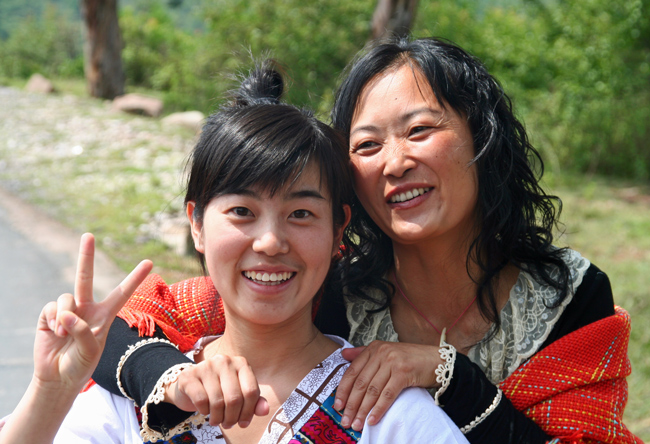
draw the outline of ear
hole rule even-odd
[[[341,226],[337,227],[334,234],[335,235],[334,240],[334,244],[332,252],[332,258],[338,254],[340,245],[344,232],[348,225],[351,219],[351,209],[348,204],[343,205],[343,209],[345,216],[344,220]]]
[[[196,205],[194,201],[188,201],[186,208],[186,213],[190,223],[192,237],[194,242],[195,248],[198,252],[204,254],[203,236],[202,229],[202,222],[198,218],[194,217],[194,213]]]

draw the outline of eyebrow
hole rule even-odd
[[[444,114],[442,110],[433,109],[428,107],[422,107],[410,111],[399,116],[399,122],[404,123],[408,121],[414,117],[420,114],[430,114],[434,117],[440,117]],[[365,126],[360,126],[351,131],[350,136],[351,136],[357,132],[362,131],[374,132],[378,131],[378,127],[374,125],[363,125]]]

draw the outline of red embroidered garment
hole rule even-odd
[[[549,435],[560,438],[562,442],[603,443],[643,443],[630,432],[621,421],[628,396],[626,377],[632,372],[627,353],[630,330],[630,319],[628,313],[620,307],[616,307],[616,314],[575,331],[554,342],[534,355],[501,384],[501,388],[516,408],[532,419]]]
[[[500,385],[505,394],[517,408],[537,423],[547,434],[556,438],[551,442],[582,443],[643,443],[621,423],[628,396],[626,377],[632,372],[627,353],[630,328],[629,314],[617,306],[616,314],[575,331],[556,341],[534,355]],[[141,336],[151,336],[157,324],[170,340],[178,345],[181,351],[188,351],[200,337],[222,333],[224,328],[223,306],[209,278],[197,277],[168,286],[159,276],[152,273],[140,286],[118,315],[132,327],[137,326]]]

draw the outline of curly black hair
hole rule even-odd
[[[483,317],[500,327],[495,291],[496,278],[506,265],[512,264],[530,273],[537,279],[559,291],[559,297],[554,303],[559,305],[567,296],[570,284],[570,271],[562,258],[564,250],[553,246],[553,230],[558,224],[562,201],[557,196],[547,195],[539,184],[543,171],[543,163],[538,151],[530,144],[524,125],[515,117],[511,101],[500,85],[479,60],[450,41],[436,38],[415,39],[392,37],[376,43],[358,55],[346,71],[346,76],[337,92],[332,115],[333,126],[349,138],[352,119],[358,105],[359,96],[369,81],[385,71],[408,64],[424,75],[442,107],[450,107],[467,120],[473,139],[478,180],[477,220],[480,225],[470,247],[466,261],[467,272],[478,286],[477,303]],[[353,206],[353,217],[350,227],[357,245],[348,259],[354,265],[347,281],[347,294],[370,299],[370,288],[379,288],[385,297],[378,301],[382,309],[388,305],[394,293],[393,285],[384,277],[394,262],[392,241],[372,220],[357,199]],[[477,264],[479,273],[471,274],[471,264]]]

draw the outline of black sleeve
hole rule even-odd
[[[458,427],[464,427],[488,409],[496,396],[497,388],[490,382],[482,371],[464,355],[457,354],[453,376],[449,386],[440,399],[443,409]],[[614,307],[611,286],[607,275],[592,264],[587,271],[578,289],[549,336],[540,349],[544,348],[556,340],[584,326],[614,314]],[[534,422],[517,410],[504,395],[496,409],[482,422],[465,435],[472,444],[495,443],[513,444],[518,443],[544,443],[551,439]]]
[[[453,375],[449,386],[439,399],[443,409],[459,428],[467,426],[479,416],[488,410],[497,397],[497,387],[490,382],[480,368],[464,355],[457,354]],[[487,443],[513,444],[517,443],[542,444],[551,439],[534,422],[518,411],[506,397],[502,394],[501,399],[494,410],[480,423],[464,435],[471,444]]]
[[[153,343],[139,348],[125,361],[121,373],[121,382],[124,389],[135,401],[138,406],[142,406],[160,378],[169,368],[175,365],[192,361],[172,345],[165,343]],[[117,385],[116,375],[120,358],[125,354],[129,347],[146,338],[139,337],[137,329],[129,327],[123,319],[116,318],[112,324],[107,337],[106,346],[103,352],[98,365],[92,377],[97,384],[116,395],[123,396]],[[155,430],[163,431],[176,425],[191,416],[192,412],[186,412],[169,403],[162,403],[155,405],[150,405],[148,409],[149,417],[148,426]],[[167,339],[161,330],[157,328],[154,337]]]
[[[613,295],[610,282],[608,276],[597,267],[591,264],[584,276],[572,300],[567,306],[565,310],[541,348],[546,347],[556,340],[576,330],[589,324],[615,314]]]

